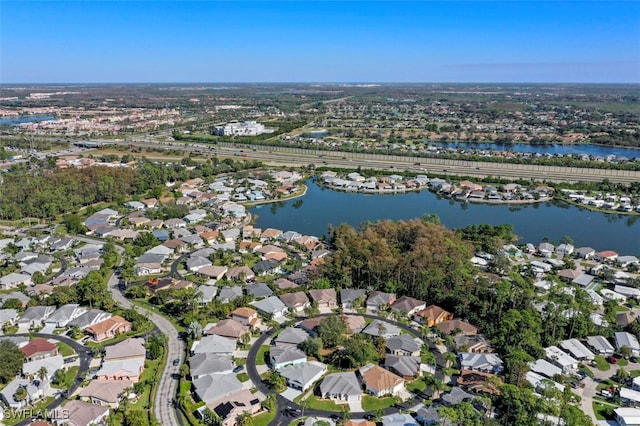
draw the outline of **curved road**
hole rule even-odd
[[[53,410],[58,407],[67,399],[66,395],[72,395],[82,383],[77,379],[84,375],[88,370],[92,356],[90,355],[91,349],[65,336],[52,334],[34,333],[31,334],[25,333],[20,334],[9,335],[11,336],[36,337],[56,340],[68,344],[79,356],[80,366],[73,383],[66,393],[64,393],[47,406],[47,410]],[[31,419],[27,419],[17,424],[20,426],[30,425]]]
[[[165,426],[176,426],[180,425],[178,414],[173,402],[177,393],[178,380],[174,378],[179,376],[179,366],[173,366],[173,359],[180,359],[180,365],[184,362],[185,345],[183,341],[179,338],[178,331],[169,320],[158,314],[135,305],[123,295],[120,286],[121,281],[118,272],[113,272],[109,279],[108,287],[115,302],[125,308],[132,308],[139,312],[144,312],[155,325],[158,330],[167,337],[167,362],[158,381],[154,406],[154,414],[159,423]],[[77,239],[92,243],[98,242],[103,243],[101,239],[76,236]],[[120,252],[122,261],[123,248],[116,244],[116,248]]]
[[[271,329],[256,340],[250,349],[247,358],[246,364],[247,372],[251,380],[258,390],[264,394],[267,395],[273,392],[262,380],[257,370],[256,361],[257,354],[261,346],[263,346],[267,340],[272,338],[275,329]],[[276,426],[281,426],[288,425],[298,414],[302,412],[302,407],[276,393],[277,405],[277,415],[270,424]],[[359,314],[345,313],[342,315],[356,315],[371,319],[379,319],[389,323],[402,329],[414,336],[423,339],[419,332],[407,325],[393,320],[384,318],[369,314]],[[442,369],[444,366],[444,360],[442,355],[432,343],[429,348],[434,352],[436,359],[437,367],[435,375],[439,380],[443,379]],[[320,417],[330,417],[335,418],[336,415],[340,416],[340,413],[329,411],[310,409],[308,408],[303,411],[305,415]],[[384,410],[384,415],[394,414],[403,409],[409,408],[412,404],[400,404],[400,405],[389,407]],[[351,413],[351,418],[358,419],[366,418],[372,413],[368,412],[358,412],[356,413]],[[319,314],[315,317],[324,317],[335,315],[334,313]],[[423,400],[428,397],[423,393],[415,396],[419,399]],[[280,328],[286,327],[281,324]],[[303,318],[296,318],[297,321]]]

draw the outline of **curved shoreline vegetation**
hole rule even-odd
[[[507,382],[520,386],[524,385],[528,362],[543,356],[543,347],[571,337],[584,337],[595,330],[589,316],[593,306],[585,291],[577,288],[573,302],[577,314],[569,320],[561,316],[544,321],[533,305],[535,294],[532,278],[513,271],[508,259],[497,254],[487,273],[480,272],[469,263],[475,249],[497,253],[500,247],[515,240],[510,226],[475,225],[455,231],[450,230],[439,224],[437,216],[426,216],[421,219],[406,221],[383,221],[363,224],[357,229],[344,224],[330,230],[330,240],[334,253],[322,266],[324,276],[334,288],[361,288],[395,293],[412,297],[437,305],[474,324],[481,324],[482,331],[492,342],[498,353],[505,355],[505,371]],[[558,301],[559,309],[565,309],[563,302]]]

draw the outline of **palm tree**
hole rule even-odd
[[[46,367],[44,366],[42,366],[37,372],[37,377],[38,377],[40,381],[40,385],[46,381],[48,377],[48,371]]]
[[[445,364],[447,368],[454,364],[457,360],[457,356],[452,352],[447,352],[443,354],[443,359],[445,360]]]

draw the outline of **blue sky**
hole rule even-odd
[[[0,4],[0,83],[142,82],[616,82],[640,82],[640,1],[543,1],[539,2],[507,1],[319,2],[312,1],[194,2],[151,1],[79,2],[46,1],[42,2],[2,0]]]

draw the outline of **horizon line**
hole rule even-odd
[[[640,79],[639,81],[619,82],[589,82],[553,81],[543,82],[527,81],[515,82],[509,81],[499,82],[477,81],[424,81],[402,82],[353,81],[243,81],[194,81],[190,82],[170,81],[134,81],[90,82],[16,82],[6,83],[0,81],[0,89],[4,86],[29,85],[114,85],[118,84],[131,85],[138,85],[147,84],[156,85],[177,84],[181,85],[200,84],[229,85],[274,84],[333,85],[422,85],[426,84],[441,85],[449,84],[454,85],[513,85],[517,84],[540,85],[544,84],[557,85],[640,85]]]

